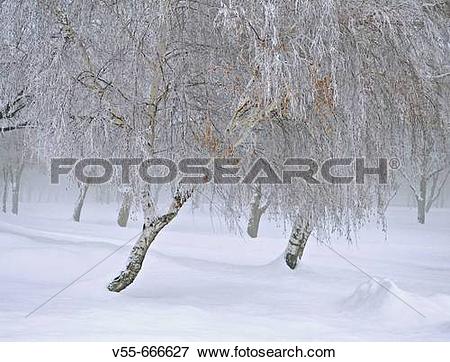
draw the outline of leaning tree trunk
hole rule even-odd
[[[177,215],[179,211],[185,203],[193,194],[193,190],[182,191],[181,189],[177,189],[167,213],[163,215],[151,218],[151,212],[146,212],[142,233],[132,249],[126,266],[124,270],[108,285],[108,290],[115,292],[119,292],[128,287],[134,281],[142,267],[146,255],[149,248],[161,230],[173,220]],[[147,209],[151,211],[154,207],[151,202],[151,198],[147,198],[148,202]]]
[[[81,184],[79,188],[79,193],[75,206],[73,214],[73,220],[77,222],[81,221],[80,220],[81,213],[84,203],[89,186],[90,185],[85,184]]]
[[[427,193],[427,180],[424,176],[421,178],[420,185],[420,194],[418,198],[417,196],[418,217],[418,222],[421,224],[425,224],[426,216]]]
[[[158,212],[158,208],[160,195],[163,185],[164,184],[156,184],[153,190],[152,196],[154,208],[153,212],[155,213]]]
[[[154,198],[152,198],[151,189],[147,187],[142,191],[142,209],[144,217],[144,225],[146,221],[148,223],[147,224],[153,221],[153,220],[156,216],[156,202]]]
[[[117,222],[120,227],[126,227],[128,222],[130,213],[132,198],[131,192],[128,191],[124,193],[122,203],[119,212]]]
[[[294,270],[296,268],[298,261],[302,258],[304,251],[306,245],[312,230],[309,223],[302,220],[294,224],[292,231],[287,248],[285,252],[285,259],[286,263],[290,269]]]
[[[261,207],[261,202],[262,194],[261,185],[257,185],[254,192],[252,201],[250,205],[250,215],[248,223],[247,230],[248,235],[252,238],[256,238],[258,236],[258,232],[261,218],[269,206],[269,201],[265,205]]]
[[[439,178],[439,173],[438,173],[433,176],[432,177],[432,182],[430,190],[429,195],[427,195],[428,200],[427,200],[425,208],[425,213],[427,214],[430,210],[436,198],[436,191]]]
[[[8,192],[9,176],[9,172],[7,167],[4,167],[3,170],[4,184],[3,188],[2,203],[2,210],[5,214],[7,211],[7,204]]]
[[[18,215],[19,207],[19,201],[20,187],[21,179],[24,167],[24,163],[22,161],[17,168],[13,171],[11,173],[11,179],[12,201],[12,212],[14,215]]]

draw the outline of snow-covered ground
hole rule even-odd
[[[261,237],[255,240],[231,234],[216,220],[212,222],[207,213],[193,214],[188,208],[180,214],[176,221],[160,234],[146,259],[144,268],[133,285],[120,294],[109,293],[105,287],[125,263],[131,244],[123,248],[27,318],[27,314],[114,251],[122,244],[139,233],[140,227],[137,221],[124,230],[114,224],[116,208],[112,206],[86,204],[81,224],[71,222],[71,208],[55,204],[22,204],[21,216],[0,215],[0,340],[217,340],[227,341],[242,340],[340,340],[389,341],[412,340],[450,340],[450,210],[432,210],[425,226],[415,224],[415,210],[404,208],[389,209],[389,239],[373,224],[363,228],[357,245],[348,245],[345,240],[334,240],[332,246],[342,257],[315,241],[310,242],[301,265],[296,271],[289,271],[280,260],[287,241],[283,231],[268,223],[262,224]],[[352,263],[377,279],[381,286],[355,267]]]

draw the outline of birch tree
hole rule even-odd
[[[222,11],[230,36],[250,40],[241,45],[251,53],[252,68],[256,74],[246,95],[248,100],[245,112],[253,112],[260,126],[264,124],[269,135],[264,141],[263,154],[269,160],[278,159],[279,166],[287,156],[308,157],[321,161],[334,155],[364,156],[369,164],[374,165],[380,157],[398,157],[401,161],[404,172],[412,172],[411,158],[421,152],[416,141],[425,132],[428,136],[427,149],[431,158],[446,161],[448,153],[448,107],[446,102],[448,63],[448,28],[445,15],[448,9],[445,3],[428,4],[417,1],[370,1],[360,5],[355,2],[321,1],[287,4],[274,1],[265,1],[254,7],[232,2],[225,3]],[[388,187],[368,179],[363,185],[312,185],[299,184],[286,188],[277,185],[274,189],[269,212],[290,220],[293,226],[285,257],[288,266],[295,268],[312,230],[324,238],[331,233],[342,233],[348,237],[373,215],[381,217],[393,191]],[[261,105],[270,104],[270,122],[265,121],[258,111]],[[435,85],[435,78],[444,80],[440,88]]]
[[[378,167],[380,158],[398,157],[404,166],[404,173],[414,174],[413,165],[406,161],[418,151],[417,141],[425,131],[433,160],[448,152],[448,107],[444,101],[447,86],[448,34],[447,3],[430,4],[417,0],[381,0],[357,1],[319,0],[287,2],[278,0],[197,2],[188,0],[114,1],[88,2],[77,0],[72,2],[50,1],[38,7],[34,1],[20,5],[32,14],[30,22],[40,53],[32,63],[46,65],[36,72],[26,88],[33,100],[20,112],[26,122],[37,127],[40,146],[48,156],[69,154],[73,156],[119,157],[125,154],[146,158],[156,155],[178,161],[187,157],[239,157],[243,173],[262,157],[274,164],[274,171],[279,173],[287,158],[310,158],[320,165],[331,157],[364,158],[364,167]],[[290,225],[292,229],[284,259],[291,270],[296,267],[313,232],[320,239],[337,233],[351,238],[356,230],[373,217],[381,217],[392,195],[395,173],[384,185],[375,177],[366,177],[360,182],[304,182],[293,176],[293,183],[264,184],[261,188],[268,199],[267,215]],[[231,221],[246,214],[259,184],[215,185],[206,183],[192,185],[175,182],[169,207],[162,213],[155,213],[155,203],[148,193],[148,186],[140,182],[130,183],[131,196],[143,203],[144,215],[142,234],[132,248],[126,266],[108,286],[109,291],[120,292],[133,283],[140,271],[150,246],[164,228],[176,219],[180,211],[193,195],[213,193],[221,198],[223,216]],[[259,132],[257,154],[251,136]],[[346,176],[350,169],[334,171],[339,176]],[[6,91],[13,100],[15,90]]]
[[[3,176],[3,182],[2,201],[2,212],[5,213],[7,212],[7,204],[8,196],[9,184],[9,180],[10,170],[8,166],[3,166],[2,170]]]

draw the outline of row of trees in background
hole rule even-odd
[[[49,176],[47,168],[28,162],[22,162],[22,173],[16,173],[21,177],[18,181],[20,191],[15,198],[17,201],[14,214],[18,214],[20,202],[40,204],[55,203],[69,204],[73,206],[73,210],[80,209],[79,199],[84,189],[82,184],[75,183],[69,179],[60,186],[53,186],[49,184]],[[101,205],[114,205],[118,208],[116,221],[119,226],[126,227],[132,214],[138,218],[142,211],[139,204],[134,203],[134,199],[126,195],[130,193],[129,188],[118,187],[113,184],[88,186],[83,200],[89,199],[93,203]],[[257,238],[259,234],[259,225],[264,216],[270,218],[271,216],[266,214],[270,201],[270,197],[263,197],[265,185],[255,185],[253,189],[254,193],[247,210],[247,235],[252,238]],[[435,181],[428,185],[430,198],[425,209],[427,214],[433,208],[448,208],[450,204],[450,185],[447,174],[443,172],[438,180],[440,185]],[[12,184],[10,166],[2,167],[0,182],[0,191],[1,209],[3,213],[13,212],[12,191]],[[398,192],[394,192],[393,196],[390,202],[390,206],[415,207],[418,211],[416,195],[409,186],[407,181],[400,185]],[[207,206],[209,201],[200,197],[193,202],[193,207]],[[155,204],[158,205],[161,195],[162,185],[158,185],[155,189]],[[87,207],[82,203],[81,211]],[[163,194],[162,199],[166,199]]]
[[[248,217],[248,235],[256,238],[260,219],[264,213],[293,225],[285,256],[288,267],[295,269],[312,231],[322,238],[337,232],[348,236],[375,215],[381,218],[401,182],[407,182],[417,199],[419,222],[425,223],[425,215],[447,182],[449,169],[448,3],[416,0],[369,0],[362,4],[358,1],[318,0],[295,2],[271,0],[233,1],[152,0],[130,2],[121,0],[24,2],[6,0],[1,3],[1,18],[4,29],[1,34],[0,135],[5,176],[17,196],[24,164],[28,162],[47,162],[52,157],[166,157],[176,161],[186,157],[239,157],[244,171],[262,156],[280,169],[287,157],[310,157],[320,162],[332,157],[365,157],[368,164],[375,164],[380,157],[398,157],[402,165],[400,179],[393,173],[388,185],[380,185],[377,179],[368,177],[363,184],[338,185],[334,184],[308,185],[300,181],[289,185],[187,185],[173,182],[166,211],[157,201],[159,188],[151,188],[135,176],[125,188],[116,174],[113,183],[123,196],[117,224],[126,226],[132,206],[139,205],[144,216],[142,235],[132,249],[126,267],[107,287],[112,291],[121,291],[133,282],[140,270],[148,249],[161,230],[173,220],[188,201],[201,195],[214,201],[231,227],[236,227],[240,216]],[[79,195],[73,217],[78,222],[89,185],[79,185]]]

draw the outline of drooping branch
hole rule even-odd
[[[432,187],[430,192],[430,196],[427,203],[426,208],[426,212],[428,212],[431,208],[433,204],[439,197],[450,175],[450,170],[448,170],[439,186],[438,187],[439,174],[440,173],[438,173],[433,176],[433,180]]]
[[[0,111],[0,120],[3,119],[11,119],[18,114],[21,110],[27,106],[32,97],[29,95],[24,94],[24,91],[20,91],[17,95],[13,101],[7,103]]]
[[[0,111],[0,120],[5,120],[9,121],[13,119],[18,115],[20,111],[26,107],[33,98],[29,95],[24,94],[24,91],[20,91],[17,95],[13,101],[7,103]],[[16,130],[30,127],[30,122],[23,122],[15,124],[8,124],[0,127],[0,133],[4,133]]]
[[[112,82],[104,79],[100,77],[101,70],[98,70],[94,63],[86,45],[83,40],[81,35],[77,33],[68,16],[61,8],[49,5],[48,9],[55,18],[57,23],[60,25],[62,34],[66,42],[73,42],[80,51],[83,63],[87,70],[80,73],[76,79],[85,87],[95,94],[101,99],[105,100],[108,105],[108,111],[110,115],[112,124],[121,128],[132,129],[125,118],[113,103],[108,97],[105,97],[107,88],[113,89],[124,99],[128,102],[131,97],[126,96],[124,91],[121,90],[114,86]]]
[[[0,127],[0,133],[4,133],[20,129],[29,128],[34,127],[32,126],[31,126],[29,122],[23,122],[25,123],[20,123],[15,125],[11,125],[3,127]]]

